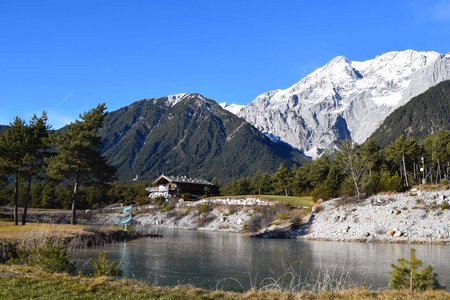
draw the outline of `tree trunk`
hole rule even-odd
[[[403,163],[404,175],[405,179],[406,187],[409,187],[409,185],[408,181],[406,168],[405,157],[404,152],[402,156]]]
[[[360,198],[360,192],[358,184],[356,178],[357,177],[352,174],[352,178],[354,182],[355,188],[357,193],[357,197]]]
[[[411,263],[410,268],[410,277],[409,288],[410,292],[413,292],[413,275],[414,269]]]
[[[286,187],[285,190],[285,195],[288,196],[288,192]]]
[[[30,197],[31,191],[32,176],[30,175],[28,179],[28,183],[26,191],[26,195],[24,204],[24,208],[22,216],[22,225],[26,225],[27,217],[27,210],[28,204],[30,201],[31,195]]]
[[[18,225],[18,207],[19,189],[19,177],[20,176],[16,175],[15,180],[14,198],[14,225]]]
[[[72,216],[71,223],[72,225],[76,225],[76,199],[78,187],[78,181],[75,181],[74,188],[72,196],[72,206],[71,208],[72,212]]]
[[[436,180],[439,182],[443,181],[442,180],[442,177],[440,164],[440,160],[438,158],[437,161],[437,178],[440,178]]]

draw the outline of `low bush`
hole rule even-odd
[[[441,203],[440,208],[441,210],[445,210],[450,209],[450,205],[448,201],[445,201]]]
[[[202,204],[197,207],[198,212],[201,213],[206,213],[212,210],[211,206],[210,205],[205,203],[206,204]]]
[[[106,253],[102,251],[103,252],[99,252],[98,258],[97,260],[89,259],[89,263],[93,266],[94,272],[92,275],[95,277],[104,276],[114,277],[123,275],[123,271],[119,268],[121,268],[122,262],[117,263],[113,261],[108,261],[106,257]]]
[[[276,218],[279,220],[285,220],[289,219],[289,213],[285,212],[279,212],[276,214]]]
[[[172,203],[168,202],[166,202],[162,204],[159,209],[161,213],[162,212],[167,212],[171,211],[175,209],[175,207]]]
[[[152,202],[153,204],[161,206],[162,205],[166,202],[166,198],[163,196],[158,196],[154,198],[153,197]]]
[[[43,244],[38,244],[36,240],[31,247],[23,247],[17,250],[18,258],[8,261],[11,263],[27,264],[38,268],[44,271],[54,273],[66,273],[73,274],[76,269],[75,263],[70,263],[67,251],[67,247],[61,242],[52,243],[52,242],[48,240]]]

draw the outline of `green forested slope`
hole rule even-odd
[[[440,128],[450,130],[450,81],[444,81],[426,91],[410,100],[407,104],[397,109],[387,117],[380,127],[373,133],[372,137],[380,146],[385,146],[402,135],[414,137],[417,140],[422,140],[426,135],[437,132]]]
[[[247,122],[222,108],[214,101],[197,94],[189,94],[180,102],[171,106],[167,104],[167,97],[156,99],[142,100],[108,114],[105,119],[104,125],[101,131],[103,154],[107,157],[109,162],[118,168],[118,180],[127,181],[133,179],[136,175],[141,179],[153,179],[162,173],[169,175],[184,175],[209,179],[216,177],[221,180],[226,180],[233,177],[250,175],[259,171],[274,171],[281,162],[289,165],[301,163],[304,159],[303,155],[286,144],[282,143],[274,143]]]

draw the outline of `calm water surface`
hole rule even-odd
[[[206,288],[220,288],[236,290],[247,289],[253,285],[261,286],[263,278],[276,277],[284,272],[283,265],[295,269],[302,278],[308,278],[326,270],[338,277],[342,269],[350,270],[350,277],[353,282],[363,282],[372,289],[385,288],[389,282],[390,263],[396,263],[398,258],[409,256],[410,245],[353,243],[318,241],[250,239],[234,233],[204,232],[180,230],[163,230],[164,238],[144,238],[101,248],[76,250],[73,255],[80,267],[90,258],[97,258],[99,250],[107,252],[109,259],[123,262],[122,268],[124,276],[146,281],[152,284],[165,285],[190,284]],[[417,251],[417,257],[423,259],[425,265],[431,264],[439,277],[440,283],[450,289],[450,245],[414,245]]]

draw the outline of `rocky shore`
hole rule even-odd
[[[211,206],[207,211],[203,211],[195,207],[181,207],[168,211],[162,212],[157,209],[140,210],[138,209],[133,210],[133,219],[132,224],[140,227],[157,228],[171,228],[192,230],[213,231],[235,232],[239,233],[244,231],[248,223],[254,218],[257,218],[262,211],[250,206]],[[117,224],[118,220],[123,216],[119,213],[97,214],[96,219],[97,223],[110,224]]]
[[[429,191],[417,189],[413,189],[405,193],[376,195],[365,199],[336,199],[321,203],[312,215],[310,224],[297,232],[297,237],[303,239],[367,242],[419,243],[450,243],[450,191],[445,189],[433,191]]]

